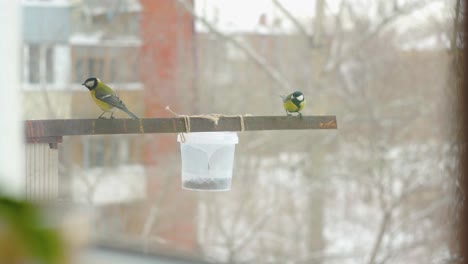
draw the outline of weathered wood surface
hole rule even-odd
[[[129,119],[64,119],[42,120],[31,120],[25,121],[26,138],[28,142],[45,142],[40,138],[47,138],[52,139],[64,136],[85,135],[114,134],[134,134],[157,133],[175,133],[186,132],[185,118],[179,117],[177,118],[145,118],[137,120]],[[337,129],[337,122],[335,116],[303,116],[302,118],[295,116],[244,116],[244,131],[281,130],[320,129]],[[237,116],[223,117],[219,118],[217,123],[207,118],[199,117],[190,117],[190,132],[238,131],[241,131],[241,118]]]

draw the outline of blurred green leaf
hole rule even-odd
[[[20,243],[17,245],[12,245],[18,253],[24,254],[27,256],[15,256],[19,258],[23,257],[26,258],[30,257],[36,259],[39,263],[50,264],[57,264],[62,263],[64,250],[63,243],[58,231],[45,226],[45,222],[37,207],[27,202],[16,200],[6,197],[0,197],[0,224],[10,230],[10,233],[13,237],[12,242]]]

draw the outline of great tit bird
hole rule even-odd
[[[99,106],[104,112],[97,118],[103,118],[104,113],[111,112],[110,118],[114,118],[113,115],[115,110],[118,109],[126,113],[133,119],[139,119],[136,115],[129,111],[125,105],[110,87],[109,87],[97,78],[93,77],[87,79],[82,83],[85,87],[89,89],[92,98],[98,107]]]
[[[304,108],[306,102],[303,93],[299,91],[295,91],[287,96],[286,97],[282,96],[283,100],[283,106],[288,116],[292,115],[291,114],[291,113],[296,112],[302,117],[302,115],[300,111]]]

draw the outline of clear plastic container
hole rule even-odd
[[[238,137],[236,132],[201,132],[199,133],[189,133],[185,134],[185,141],[183,143],[179,134],[177,141],[180,142],[182,162],[182,188],[185,189],[203,191],[227,191],[231,188],[235,146],[238,142]]]

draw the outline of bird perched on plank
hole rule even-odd
[[[96,105],[100,107],[104,112],[97,118],[103,118],[104,113],[111,112],[110,118],[114,118],[113,115],[115,110],[118,109],[126,113],[133,119],[139,119],[136,115],[129,111],[125,105],[111,88],[97,78],[93,77],[87,79],[82,83],[85,87],[89,89],[92,98]]]
[[[299,91],[295,91],[287,96],[281,96],[283,100],[283,106],[288,116],[290,116],[292,112],[293,113],[298,113],[299,116],[302,117],[302,115],[300,111],[304,108],[306,102],[303,93]]]

